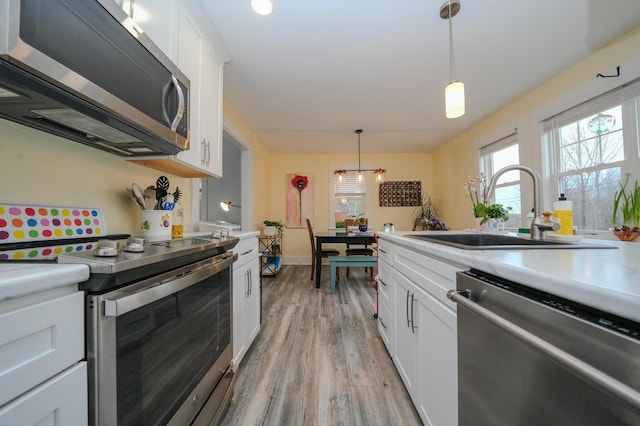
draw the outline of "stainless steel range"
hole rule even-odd
[[[214,424],[219,421],[231,397],[233,386],[231,313],[232,267],[237,255],[230,251],[238,242],[237,238],[204,238],[198,237],[139,244],[101,242],[95,251],[58,255],[57,263],[78,263],[90,265],[91,277],[80,286],[87,294],[87,358],[89,366],[90,421],[96,425]]]

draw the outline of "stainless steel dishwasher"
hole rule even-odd
[[[472,269],[458,274],[456,289],[449,291],[448,296],[457,303],[458,353],[459,425],[507,425],[511,426],[526,425],[640,425],[640,324]]]

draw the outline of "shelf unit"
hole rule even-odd
[[[260,258],[261,268],[261,275],[266,276],[276,276],[281,267],[282,245],[282,233],[278,233],[274,235],[259,235],[259,249],[261,254]]]

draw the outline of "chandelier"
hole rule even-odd
[[[334,176],[336,176],[339,182],[343,182],[343,176],[347,175],[348,172],[357,172],[357,177],[358,183],[362,183],[364,181],[364,177],[363,172],[372,171],[376,177],[376,181],[379,183],[383,181],[383,176],[386,170],[381,168],[371,169],[361,169],[360,146],[360,136],[364,130],[358,129],[354,131],[358,136],[358,169],[340,169],[334,171]]]

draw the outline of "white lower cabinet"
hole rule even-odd
[[[400,273],[396,273],[395,280],[395,291],[394,321],[396,325],[395,334],[395,353],[394,362],[407,389],[415,404],[418,396],[419,388],[419,355],[418,353],[420,332],[419,327],[419,311],[416,306],[419,300],[421,290]]]
[[[0,425],[36,425],[77,426],[86,425],[88,417],[87,390],[87,377],[86,362],[80,362],[45,382],[39,386],[0,408]]]
[[[88,421],[87,371],[84,355],[84,294],[76,290],[76,284],[12,299],[0,300],[0,425],[86,425]]]
[[[425,424],[436,425],[457,425],[457,330],[456,313],[440,304],[437,300],[427,293],[423,293],[417,305],[418,313],[418,327],[420,332],[418,353],[419,357],[419,367],[420,387],[416,404],[420,415]]]
[[[240,241],[234,250],[240,256],[234,265],[233,280],[233,359],[234,365],[238,366],[260,330],[260,306],[261,300],[260,277],[260,270],[257,238],[247,238]]]
[[[383,279],[392,290],[389,304],[392,328],[391,333],[394,340],[389,345],[382,332],[380,333],[388,348],[396,367],[415,406],[424,424],[434,426],[446,426],[458,424],[457,383],[457,325],[455,304],[446,298],[446,291],[455,288],[455,273],[465,268],[461,265],[453,265],[431,257],[428,254],[384,241],[391,258],[388,263],[379,262],[379,267],[391,269],[391,273],[383,273]],[[379,313],[385,312],[383,307]]]

